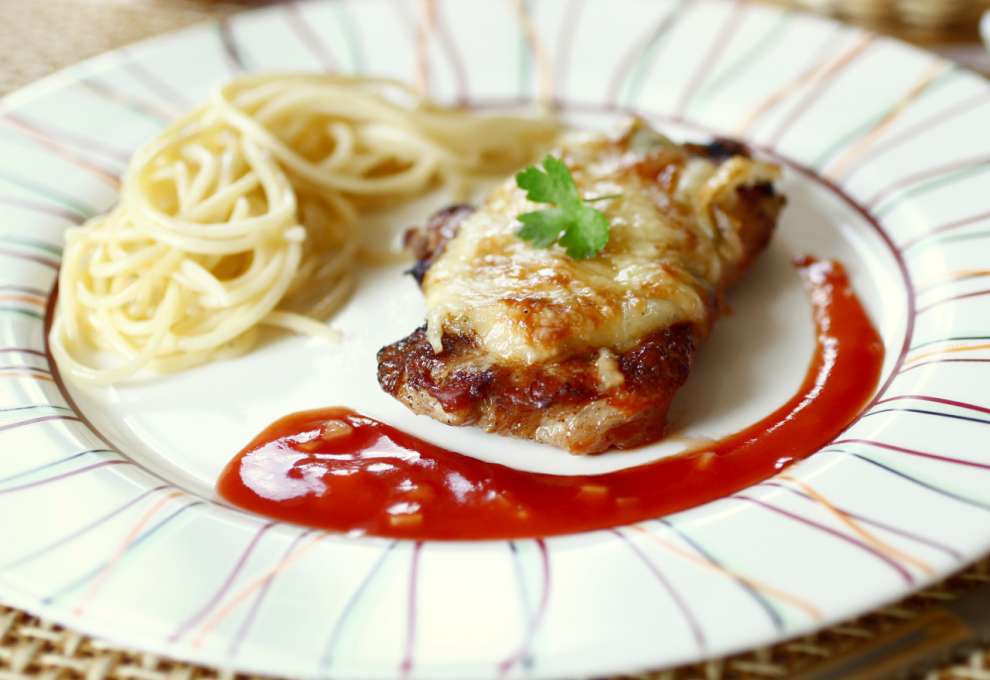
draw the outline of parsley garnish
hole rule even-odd
[[[533,202],[550,204],[555,207],[520,214],[518,218],[523,226],[517,232],[518,237],[531,243],[536,247],[547,248],[558,242],[563,246],[570,257],[577,259],[588,259],[600,253],[609,240],[609,222],[603,213],[587,205],[586,203],[616,197],[612,195],[583,200],[579,195],[577,187],[571,174],[565,163],[549,154],[542,161],[543,170],[536,166],[529,167],[515,175],[517,186],[527,192],[527,198]]]

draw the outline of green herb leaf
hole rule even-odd
[[[607,243],[609,236],[609,223],[604,214],[588,205],[581,199],[575,182],[565,163],[549,154],[542,160],[542,170],[534,165],[516,174],[517,186],[527,192],[527,197],[530,201],[549,204],[556,207],[524,213],[517,217],[523,225],[517,232],[518,237],[531,243],[536,247],[547,248],[558,242],[565,247],[568,255],[576,259],[588,259],[600,253]],[[595,201],[617,198],[619,196],[602,196],[588,200]]]
[[[517,174],[517,186],[527,192],[527,198],[533,202],[554,204],[563,207],[567,204],[580,201],[576,185],[570,172],[565,163],[554,157],[547,154],[542,163],[544,171],[534,166],[529,167]]]
[[[574,215],[572,223],[565,230],[559,241],[566,249],[569,256],[575,259],[587,259],[595,256],[603,250],[609,239],[610,226],[606,216],[597,210],[585,207],[585,209]]]
[[[566,214],[560,208],[551,208],[545,210],[523,213],[518,216],[519,221],[524,225],[517,233],[520,238],[530,242],[535,246],[541,248],[548,248],[559,240],[563,230],[562,226],[567,220]]]

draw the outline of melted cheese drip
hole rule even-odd
[[[775,167],[738,157],[718,165],[689,155],[666,141],[644,151],[628,151],[628,133],[622,140],[585,136],[564,146],[562,154],[584,198],[621,193],[621,197],[596,203],[611,224],[611,237],[602,254],[588,260],[572,260],[559,245],[542,250],[516,237],[518,214],[548,206],[529,202],[512,177],[495,190],[480,208],[462,223],[458,233],[428,272],[423,283],[427,307],[427,337],[439,353],[443,334],[475,335],[483,347],[501,362],[532,364],[606,346],[622,353],[647,335],[679,322],[705,324],[722,271],[743,255],[737,233],[711,208],[715,200],[735,199],[734,188],[742,183],[775,176]],[[633,167],[644,158],[666,153],[678,169],[676,183],[665,192],[657,180],[646,180]]]

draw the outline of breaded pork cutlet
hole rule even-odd
[[[745,146],[721,139],[707,145],[676,145],[637,120],[619,135],[590,135],[569,139],[554,154],[566,164],[582,197],[614,196],[594,204],[609,220],[611,235],[602,253],[587,259],[573,259],[560,245],[540,249],[518,237],[519,215],[537,208],[511,178],[491,193],[478,208],[461,204],[440,211],[406,238],[418,261],[412,270],[426,298],[427,323],[378,353],[378,378],[383,389],[415,411],[452,425],[475,425],[499,434],[528,438],[583,454],[642,445],[663,437],[671,400],[688,377],[695,354],[722,309],[727,289],[744,274],[769,241],[784,201],[771,184],[780,173],[776,166],[753,159]]]

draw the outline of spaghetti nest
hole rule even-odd
[[[247,351],[255,344],[261,325],[279,326],[296,332],[333,338],[337,334],[324,322],[345,302],[352,285],[362,215],[442,186],[462,194],[476,178],[508,172],[527,162],[557,136],[557,125],[546,119],[480,115],[433,104],[396,81],[323,75],[245,76],[218,90],[208,104],[175,122],[132,157],[116,208],[66,233],[66,248],[59,279],[59,298],[50,338],[53,353],[63,371],[76,381],[107,384],[131,378],[143,368],[166,373]],[[94,359],[98,351],[118,356],[113,366]]]

